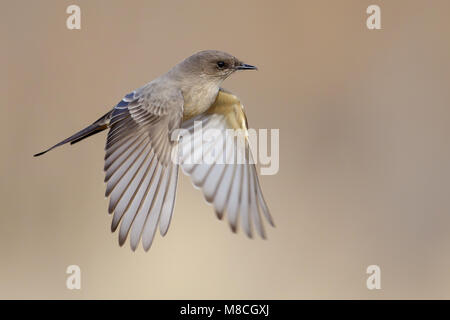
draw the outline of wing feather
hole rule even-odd
[[[115,230],[120,219],[125,211],[129,206],[132,202],[144,180],[145,176],[147,175],[152,164],[153,157],[154,153],[150,151],[151,152],[146,152],[144,162],[136,174],[129,182],[126,189],[121,196],[117,203],[114,201],[110,201],[109,212],[110,213],[114,212],[113,225],[113,230]]]
[[[262,220],[262,214],[270,224],[274,225],[260,187],[248,140],[247,123],[242,104],[234,95],[221,89],[214,104],[203,114],[183,122],[182,128],[188,130],[190,135],[184,136],[179,146],[183,150],[180,154],[181,164],[184,173],[190,176],[193,184],[202,190],[205,200],[212,204],[219,219],[226,213],[230,227],[235,232],[240,222],[245,233],[250,238],[253,234],[252,226],[262,238],[266,237]],[[221,134],[213,136],[207,134],[207,129],[214,129],[219,130]],[[235,137],[236,133],[229,130],[240,130],[240,134],[244,134],[243,142]],[[194,127],[200,123],[203,129],[201,135]],[[204,162],[205,155],[213,162]]]
[[[173,163],[170,155],[177,142],[171,140],[171,135],[174,130],[180,127],[183,111],[183,99],[181,92],[156,89],[151,82],[150,84],[126,96],[113,110],[105,150],[105,169],[106,195],[110,198],[108,211],[113,214],[111,230],[115,231],[119,226],[119,244],[123,245],[130,234],[130,247],[135,250],[142,238],[143,248],[147,251],[151,246],[161,215],[163,223],[160,227],[163,235],[167,232],[173,211],[176,191],[178,165]]]
[[[169,180],[169,186],[166,195],[161,213],[160,224],[160,232],[163,237],[167,233],[173,214],[175,202],[176,194],[176,190],[178,175],[178,166],[173,166]]]

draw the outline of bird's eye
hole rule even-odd
[[[223,68],[225,67],[225,62],[223,61],[219,61],[218,63],[217,61],[217,66],[222,69]]]

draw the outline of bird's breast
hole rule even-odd
[[[219,89],[218,85],[204,86],[205,85],[198,87],[193,87],[183,92],[184,104],[183,119],[186,120],[193,117],[205,112],[214,102],[218,93]]]

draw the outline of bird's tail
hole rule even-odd
[[[46,150],[36,154],[33,156],[36,157],[42,155],[55,148],[70,142],[70,144],[74,144],[84,139],[102,131],[108,128],[111,116],[112,110],[106,114],[93,123],[87,127],[78,132],[64,140],[60,142]]]

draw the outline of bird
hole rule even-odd
[[[108,212],[112,215],[111,232],[118,230],[119,246],[123,245],[129,236],[130,247],[134,252],[141,241],[144,251],[150,250],[158,226],[162,236],[166,236],[174,210],[179,168],[190,177],[195,187],[201,189],[205,200],[212,205],[218,218],[222,220],[226,213],[232,231],[237,233],[238,223],[242,224],[242,228],[248,237],[253,238],[253,227],[262,239],[266,238],[263,220],[275,226],[261,189],[248,138],[248,124],[243,105],[236,96],[221,86],[224,80],[237,71],[244,70],[257,70],[257,67],[244,63],[232,55],[219,50],[204,50],[190,56],[177,64],[166,73],[128,94],[108,112],[90,125],[46,150],[34,155],[40,156],[55,148],[68,143],[74,144],[107,129],[104,164],[106,189],[105,196],[109,198]],[[224,133],[239,129],[244,136],[243,143],[238,143]],[[207,129],[213,129],[220,133],[206,138]],[[208,155],[212,161],[201,161],[199,154]],[[200,123],[203,129],[200,134],[194,132]],[[239,155],[243,161],[234,161]],[[197,149],[202,143],[202,153]]]

